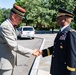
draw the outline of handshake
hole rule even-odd
[[[37,57],[41,55],[42,54],[42,50],[33,50],[32,52],[32,56],[33,55]]]

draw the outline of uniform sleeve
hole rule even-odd
[[[50,46],[52,47],[48,47],[47,49],[42,50],[42,55],[43,57],[51,55],[53,50],[53,46]]]
[[[7,28],[4,24],[4,26],[1,26],[0,29],[0,34],[1,32],[0,36],[3,40],[5,44],[7,44],[10,48],[11,50],[17,46],[17,41],[15,37],[14,37],[12,32],[10,28],[9,29],[7,25]]]
[[[67,63],[67,69],[69,73],[76,71],[76,31],[75,30],[71,30],[68,34],[67,38],[68,42],[67,40],[68,44],[67,43],[68,48],[68,53],[67,51],[68,55],[67,53],[67,60],[68,58]],[[68,74],[67,73],[67,75],[68,75]]]
[[[1,29],[0,32],[1,30],[0,34],[1,32],[1,37],[2,37],[4,42],[10,50],[15,50],[13,51],[18,52],[22,54],[31,54],[32,52],[32,50],[27,48],[25,48],[21,46],[17,43],[17,40],[14,36],[14,35],[10,29],[11,28],[9,28],[5,26],[4,26],[0,28]]]

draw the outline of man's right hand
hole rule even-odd
[[[36,49],[32,51],[32,55],[36,56],[36,57],[41,55],[42,54],[42,50],[36,50]]]

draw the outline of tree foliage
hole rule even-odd
[[[56,25],[56,17],[57,11],[59,7],[62,7],[70,11],[71,13],[73,11],[75,6],[76,2],[75,0],[25,0],[27,1],[23,0],[16,0],[17,4],[21,5],[23,7],[27,10],[26,14],[27,24],[40,25],[41,26],[42,25],[44,27],[51,27],[52,26],[57,27],[55,26],[53,25]]]
[[[41,27],[48,28],[52,26],[57,27],[56,24],[56,16],[58,8],[62,7],[70,11],[70,12],[74,12],[73,11],[75,7],[76,1],[74,0],[15,0],[17,4],[24,8],[25,8],[26,12],[25,16],[25,20],[24,18],[22,22],[25,26],[25,22],[27,26],[28,25],[31,25],[35,27]],[[2,18],[1,20],[0,18],[0,23],[6,18],[3,18],[2,16],[4,16],[9,13],[9,9],[6,10],[6,11],[2,9],[1,11],[0,9],[0,14],[1,12],[0,16],[1,18],[2,17]],[[7,10],[7,14],[6,12]]]
[[[0,24],[6,19],[9,17],[10,9],[1,8],[3,9],[1,9],[0,7]]]

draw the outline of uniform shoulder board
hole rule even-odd
[[[72,29],[71,28],[70,32],[76,32],[76,30]]]

